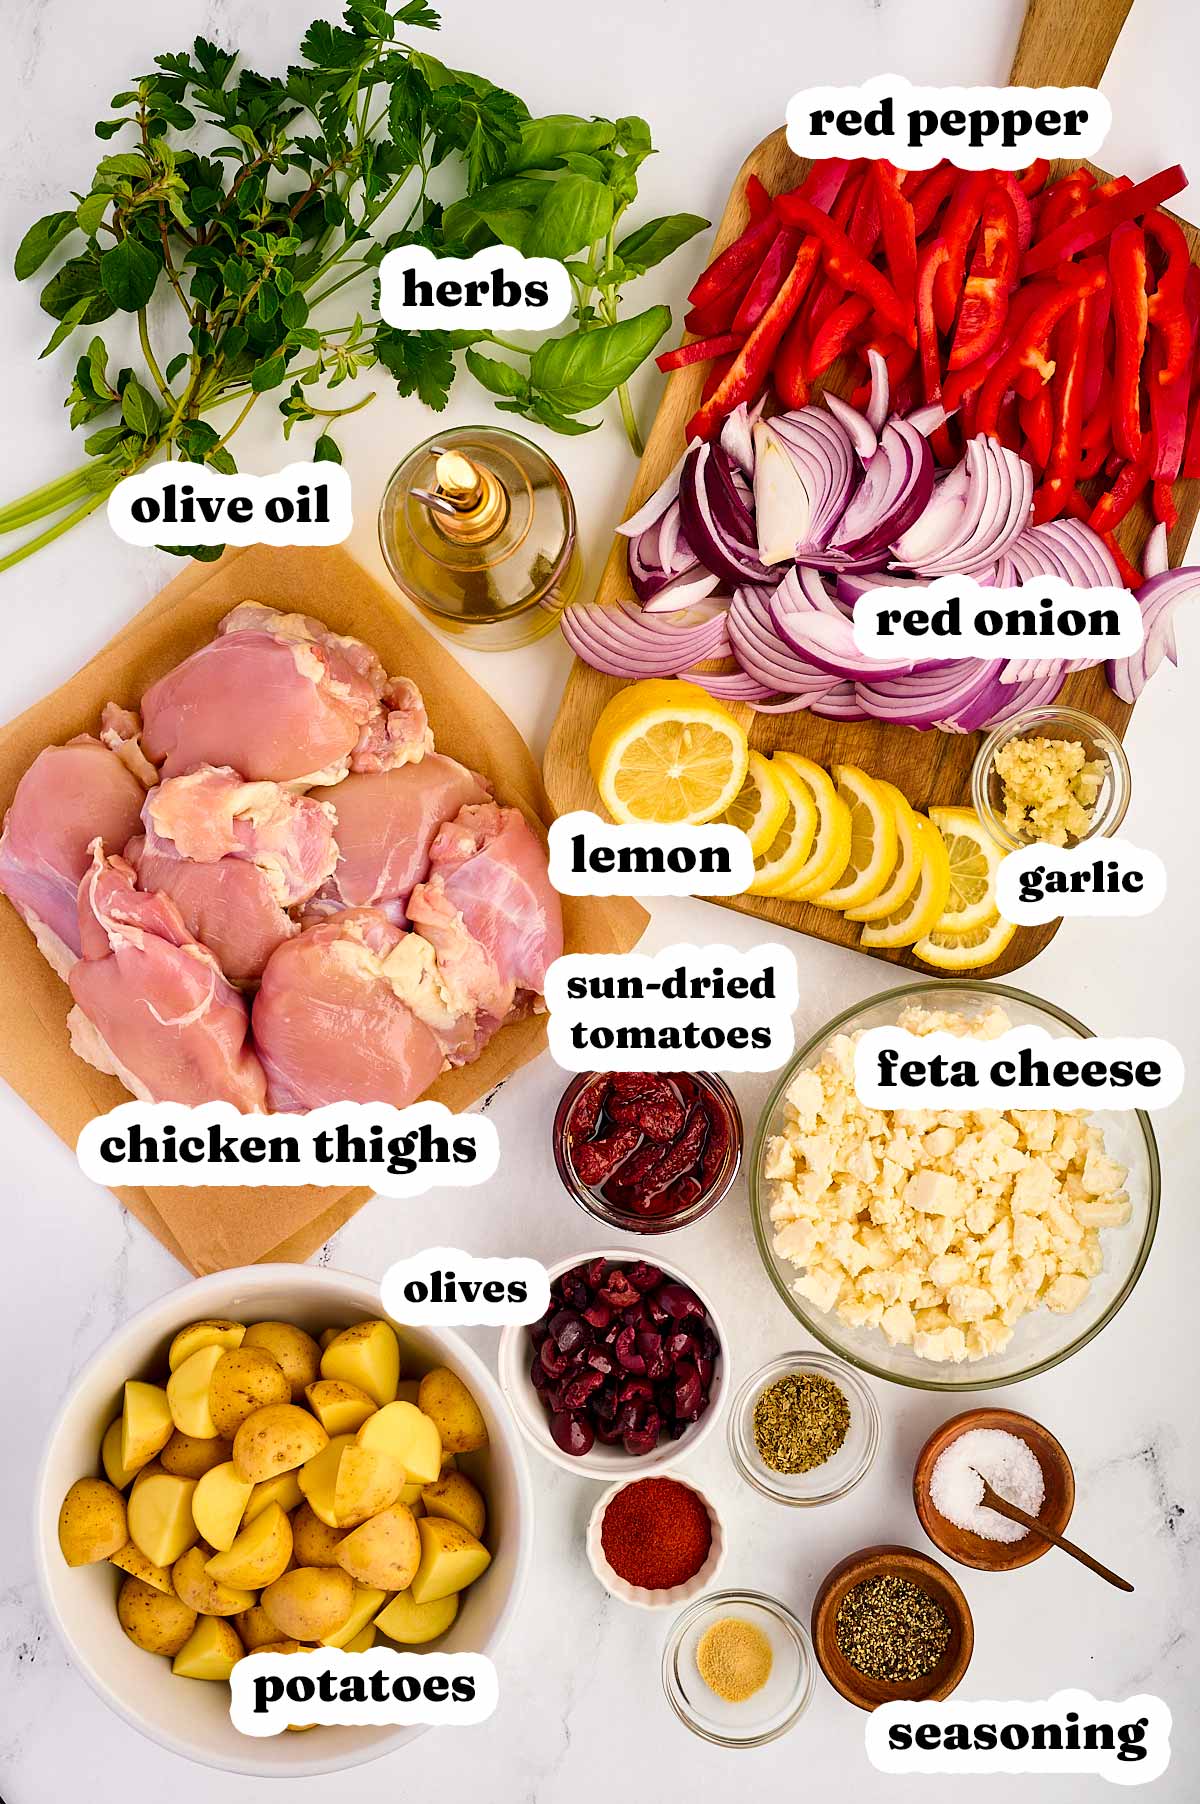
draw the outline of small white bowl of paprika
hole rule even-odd
[[[671,1468],[616,1483],[601,1496],[589,1519],[585,1541],[589,1562],[598,1582],[617,1600],[639,1608],[654,1609],[682,1606],[715,1582],[725,1558],[725,1539],[721,1520],[712,1500],[695,1485]]]

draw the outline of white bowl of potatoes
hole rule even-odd
[[[263,1265],[223,1272],[190,1283],[145,1308],[114,1335],[76,1378],[51,1432],[36,1491],[35,1544],[42,1589],[75,1665],[101,1697],[134,1728],[176,1753],[227,1771],[283,1777],[322,1774],[370,1761],[417,1738],[421,1726],[322,1727],[260,1739],[241,1735],[229,1720],[230,1662],[262,1646],[281,1652],[318,1643],[363,1650],[372,1645],[494,1654],[519,1599],[533,1549],[532,1493],[525,1454],[497,1384],[472,1350],[454,1332],[391,1324],[382,1313],[379,1286],[366,1278],[305,1266]]]

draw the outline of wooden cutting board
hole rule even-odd
[[[732,710],[746,723],[751,745],[765,753],[794,749],[822,764],[850,761],[897,784],[916,808],[970,802],[970,771],[982,734],[948,734],[871,721],[836,723],[805,712],[784,716],[762,716],[743,706]],[[1030,0],[1010,79],[1012,85],[1097,86],[1133,0],[1094,0],[1084,9],[1074,0]],[[556,811],[601,808],[588,766],[587,752],[595,721],[624,680],[603,676],[577,658],[568,678],[543,765],[546,787]],[[685,424],[698,404],[708,365],[695,365],[670,375],[625,512],[627,518],[658,486],[683,450]],[[790,152],[782,128],[758,145],[740,169],[713,245],[714,256],[743,230],[749,216],[743,192],[748,175],[757,174],[771,193],[796,186],[810,165]],[[857,950],[860,927],[836,912],[782,899],[744,895],[720,900],[720,905]],[[1059,700],[1100,718],[1122,737],[1132,709],[1113,696],[1101,667],[1069,676]],[[1005,952],[984,973],[999,976],[1023,966],[1048,944],[1060,922],[1018,929]],[[1182,559],[1200,509],[1200,482],[1186,481],[1175,487],[1180,519],[1169,540],[1172,565]],[[616,536],[595,597],[608,604],[630,597],[626,540]],[[1137,563],[1152,521],[1142,505],[1123,523],[1118,535],[1127,554]],[[907,951],[877,950],[870,955],[929,974],[929,969]],[[1200,261],[1200,231],[1181,220],[1194,260]]]

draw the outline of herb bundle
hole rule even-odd
[[[128,146],[101,158],[88,191],[31,226],[16,252],[15,274],[27,280],[60,251],[68,254],[42,289],[41,304],[57,323],[43,354],[119,313],[135,316],[142,367],[115,370],[103,335],[91,335],[67,398],[72,427],[86,427],[85,463],[0,511],[0,534],[36,529],[0,560],[2,571],[61,535],[102,505],[117,482],[163,455],[236,469],[229,441],[264,395],[275,395],[286,439],[299,421],[320,422],[314,457],[341,459],[327,424],[369,403],[373,390],[339,404],[335,391],[375,365],[435,411],[446,405],[459,353],[499,407],[563,433],[586,432],[600,422],[580,418],[616,394],[630,442],[641,450],[626,383],[671,325],[664,305],[619,318],[623,287],[708,224],[689,214],[654,219],[618,238],[618,223],[637,197],[637,170],[652,150],[650,129],[641,118],[532,117],[519,97],[481,76],[452,68],[400,37],[401,27],[438,28],[438,15],[421,0],[390,7],[356,0],[339,26],[317,20],[301,40],[298,62],[280,78],[237,67],[237,56],[199,37],[189,53],[165,55],[111,102],[115,114],[96,125],[102,140],[128,134]],[[531,347],[484,332],[400,331],[378,319],[374,271],[388,248],[413,243],[456,257],[498,242],[566,263],[576,306],[570,330]],[[176,336],[162,346],[159,294],[170,296]],[[331,298],[357,284],[365,303],[354,311]],[[178,547],[197,556],[216,557],[220,548]],[[457,184],[452,200],[430,192],[437,185]]]

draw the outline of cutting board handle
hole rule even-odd
[[[1090,0],[1083,6],[1076,0],[1029,0],[1008,82],[1015,86],[1098,87],[1134,0]]]

